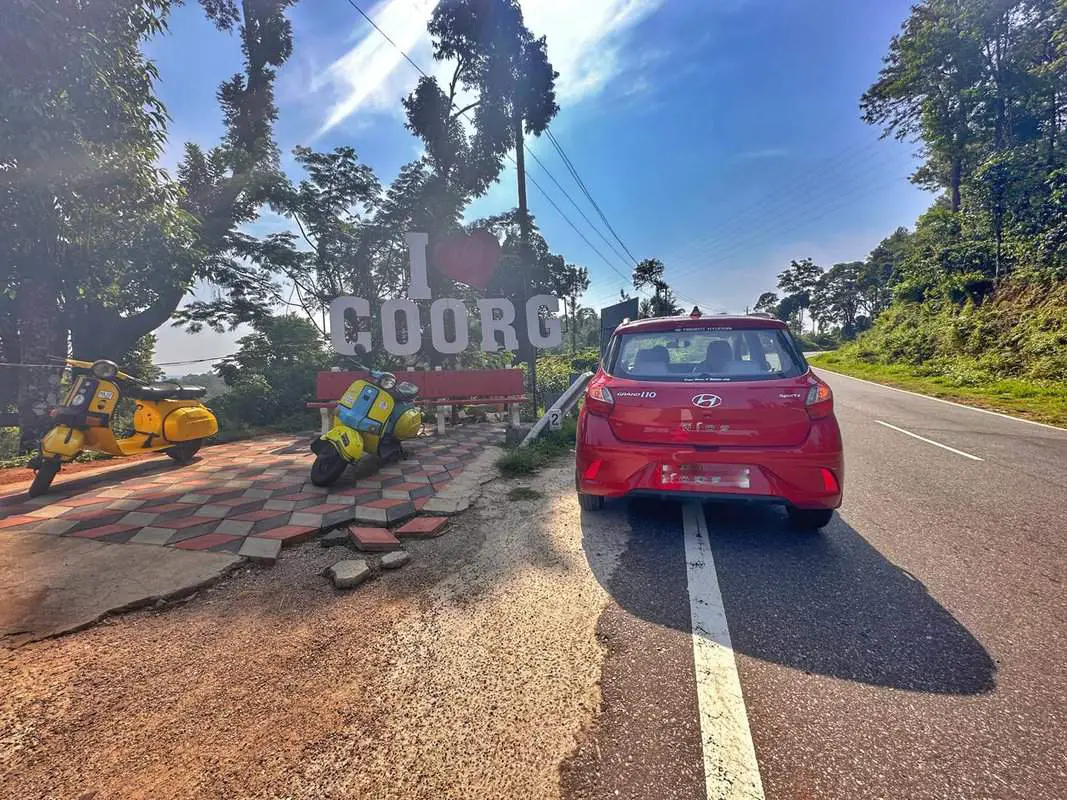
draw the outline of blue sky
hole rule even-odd
[[[707,311],[744,311],[762,291],[774,289],[775,276],[792,258],[811,257],[823,265],[862,258],[898,225],[909,226],[934,198],[906,181],[916,165],[915,146],[883,140],[859,119],[858,98],[875,78],[890,39],[909,12],[909,0],[523,0],[526,22],[537,35],[547,35],[549,56],[558,71],[559,114],[551,127],[620,237],[638,258],[659,257],[667,266],[666,278],[680,296]],[[291,11],[295,38],[293,58],[280,70],[276,91],[280,114],[276,135],[285,155],[298,143],[321,149],[350,144],[386,183],[421,149],[404,127],[400,98],[416,84],[417,72],[344,0],[304,0]],[[169,32],[148,47],[161,72],[160,93],[173,119],[163,164],[174,167],[187,140],[210,148],[223,133],[214,93],[220,81],[241,68],[238,41],[210,26],[195,2],[174,12]],[[590,269],[592,284],[585,303],[598,307],[616,299],[631,266],[609,249],[535,162],[529,172],[607,260],[592,249],[532,185],[530,207],[553,250]],[[424,28],[433,4],[424,0],[356,0],[426,71],[435,70]],[[220,355],[232,351],[235,334],[190,336],[174,329],[160,330],[157,362]],[[514,174],[509,168],[488,194],[471,205],[470,218],[515,206]],[[591,220],[598,221],[547,141],[531,141],[530,146]],[[285,223],[268,215],[258,229],[276,229]]]

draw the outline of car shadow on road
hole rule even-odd
[[[715,566],[735,652],[813,674],[912,691],[952,694],[979,694],[994,689],[996,666],[985,649],[912,575],[890,562],[838,514],[822,533],[801,533],[789,526],[782,510],[710,503],[705,508]],[[594,559],[589,561],[602,585],[623,609],[647,621],[689,632],[688,595],[686,590],[684,542],[679,504],[641,499],[630,503],[627,512],[632,534],[627,550],[614,570],[599,569]]]

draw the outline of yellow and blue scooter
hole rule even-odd
[[[422,414],[413,403],[419,388],[409,382],[398,382],[394,374],[360,367],[369,373],[369,380],[360,379],[353,382],[339,400],[333,426],[329,431],[313,441],[310,448],[316,455],[310,474],[312,483],[318,486],[330,486],[342,475],[349,464],[354,464],[366,455],[374,455],[380,464],[404,457],[402,442],[418,435],[422,424]]]

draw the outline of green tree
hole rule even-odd
[[[308,319],[295,313],[261,318],[253,324],[253,333],[238,339],[238,352],[214,366],[215,371],[236,394],[224,403],[230,403],[229,410],[236,412],[237,419],[256,424],[269,424],[281,417],[302,413],[306,402],[313,399],[317,373],[328,366],[330,359],[320,332]],[[263,407],[255,411],[246,406],[258,397]]]
[[[789,267],[779,274],[777,286],[790,300],[790,308],[799,314],[799,325],[802,330],[804,311],[811,306],[811,295],[815,288],[817,281],[823,270],[809,258],[798,260],[792,260]]]
[[[774,292],[764,292],[758,298],[754,306],[754,311],[769,313],[778,316],[779,296]]]
[[[434,167],[430,190],[442,205],[434,221],[440,226],[428,228],[432,235],[458,226],[458,204],[465,192],[480,195],[498,175],[504,154],[514,146],[517,171],[520,272],[534,268],[533,225],[526,198],[524,134],[541,135],[559,109],[555,101],[555,72],[548,60],[545,37],[535,38],[526,26],[518,0],[444,0],[436,5],[429,26],[436,59],[455,63],[447,94],[433,78],[422,78],[415,90],[405,101],[409,127],[426,143],[428,157]],[[520,357],[526,359],[531,390],[536,390],[536,365],[533,350],[523,330],[520,336]],[[458,117],[473,109],[474,135],[468,138]],[[456,102],[458,88],[477,96],[461,108]],[[531,293],[526,285],[521,300]]]
[[[16,4],[0,26],[0,120],[0,290],[0,331],[5,355],[14,353],[24,363],[45,363],[50,355],[108,356],[117,360],[171,316],[195,278],[211,281],[226,291],[264,299],[259,278],[245,267],[249,243],[231,236],[239,223],[254,217],[255,202],[249,198],[252,166],[262,160],[248,148],[264,149],[264,124],[268,130],[275,113],[270,97],[271,68],[286,58],[290,48],[288,25],[281,13],[293,0],[205,1],[204,8],[218,26],[229,28],[240,22],[247,70],[219,91],[231,132],[216,162],[226,163],[233,183],[212,207],[229,209],[230,226],[193,212],[194,187],[175,184],[155,166],[165,134],[166,114],[153,89],[157,71],[140,49],[148,37],[162,33],[172,0],[102,0],[90,3],[44,1]],[[58,373],[54,370],[20,369],[17,398],[23,447],[31,444],[47,421],[43,411],[56,400]],[[244,219],[234,216],[225,198],[246,197]]]
[[[578,345],[577,306],[578,300],[583,293],[588,290],[590,283],[588,271],[585,267],[581,267],[571,264],[566,264],[564,268],[554,275],[553,288],[557,295],[563,299],[565,312],[564,326],[569,330],[572,352],[576,352]]]

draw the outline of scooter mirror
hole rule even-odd
[[[118,373],[118,365],[109,360],[98,360],[93,363],[91,370],[96,377],[101,379],[108,380],[115,378]]]

